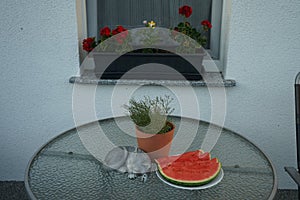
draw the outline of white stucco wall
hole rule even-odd
[[[31,155],[44,143],[56,134],[73,126],[71,103],[72,85],[68,83],[68,77],[76,73],[78,66],[78,55],[77,38],[76,13],[75,2],[67,0],[43,0],[39,1],[25,0],[20,1],[16,0],[5,0],[0,2],[0,48],[1,56],[0,61],[1,71],[0,122],[0,180],[23,180],[24,174],[24,170]]]
[[[238,82],[238,86],[228,90],[227,96],[228,108],[226,122],[226,126],[248,137],[253,141],[270,156],[277,169],[279,181],[279,186],[282,188],[295,187],[295,185],[284,171],[283,166],[296,166],[295,142],[294,87],[295,76],[300,70],[299,61],[300,63],[300,28],[299,24],[300,18],[300,2],[296,0],[286,1],[244,1],[232,0],[232,9],[231,28],[229,36],[229,49],[228,56],[227,77],[234,78]]]
[[[38,1],[26,0],[21,1],[11,0],[2,0],[0,8],[1,77],[0,116],[0,180],[23,180],[25,167],[32,154],[43,144],[56,135],[74,126],[72,111],[72,91],[73,85],[68,83],[68,78],[77,73],[78,65],[77,34],[75,1],[66,0],[42,0]],[[237,87],[227,88],[227,112],[225,127],[240,133],[253,141],[270,157],[277,169],[280,188],[297,188],[284,171],[283,166],[296,166],[295,143],[294,98],[294,90],[293,85],[295,76],[300,69],[300,28],[298,24],[300,20],[300,2],[296,0],[282,1],[267,0],[263,1],[257,0],[232,0],[232,17],[230,23],[226,78],[234,78],[237,82]],[[112,113],[110,108],[113,86],[100,86],[97,91],[96,106],[98,118],[110,117]],[[199,98],[201,114],[200,119],[210,120],[209,94],[205,88],[196,88],[195,92]],[[165,90],[159,87],[146,87],[145,92],[152,94],[163,94]],[[127,91],[131,86],[121,86]],[[180,88],[182,95],[186,92],[184,88]],[[92,86],[83,86],[88,88]]]

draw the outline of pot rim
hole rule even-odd
[[[147,133],[143,131],[135,124],[135,128],[141,132],[145,133],[146,134],[152,135],[161,134],[165,134],[169,132],[175,129],[176,127],[174,123],[168,120],[165,122],[169,124],[172,126],[171,130],[168,131],[168,132],[162,133]]]

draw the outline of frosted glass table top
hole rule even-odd
[[[171,121],[175,124],[176,128],[170,154],[176,154],[182,151],[191,151],[201,148],[209,129],[215,131],[222,131],[219,138],[211,151],[212,157],[217,157],[222,164],[224,176],[220,183],[210,188],[202,190],[187,190],[175,188],[166,184],[159,179],[154,171],[150,173],[147,180],[144,184],[139,177],[133,180],[128,179],[127,174],[116,171],[107,171],[101,160],[102,153],[109,150],[103,143],[103,138],[98,141],[97,135],[103,134],[114,146],[137,146],[134,130],[134,125],[127,116],[97,121],[66,131],[42,147],[33,157],[28,166],[25,179],[25,185],[29,196],[33,199],[135,199],[205,199],[209,200],[218,199],[238,199],[256,200],[271,199],[275,196],[277,188],[277,178],[273,167],[270,161],[260,149],[243,137],[238,134],[203,121],[187,118],[171,117]],[[184,141],[183,137],[189,139],[188,146]],[[87,143],[88,137],[91,143]],[[101,133],[98,132],[101,126]],[[184,132],[184,137],[180,136]]]

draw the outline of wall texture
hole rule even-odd
[[[294,85],[295,76],[300,70],[299,61],[300,63],[300,28],[298,24],[300,20],[300,2],[296,0],[282,1],[274,1],[270,0],[264,1],[242,1],[232,0],[232,14],[230,31],[229,36],[229,47],[227,69],[227,76],[236,79],[238,86],[229,90],[227,95],[228,109],[226,121],[226,126],[241,133],[249,138],[253,141],[269,155],[276,166],[279,179],[279,186],[283,188],[296,186],[284,171],[283,167],[289,165],[296,166],[295,144]]]
[[[0,2],[0,44],[1,60],[0,64],[2,74],[1,78],[0,117],[0,180],[22,180],[24,176],[24,171],[28,161],[33,153],[43,144],[58,133],[73,126],[71,103],[72,86],[68,82],[68,78],[77,72],[78,66],[78,55],[76,13],[75,1],[63,0],[43,0],[39,1],[25,0],[20,1],[16,0],[5,0]]]
[[[77,73],[78,65],[77,31],[75,1],[63,0],[42,0],[38,1],[28,0],[19,1],[15,0],[2,0],[0,8],[0,38],[1,66],[2,74],[1,78],[0,115],[0,180],[23,180],[25,168],[32,154],[43,144],[56,135],[74,126],[72,111],[72,85],[68,83],[68,78]],[[294,79],[300,68],[300,28],[298,24],[300,20],[300,2],[296,0],[281,1],[277,0],[259,0],[245,1],[232,0],[232,10],[228,40],[227,65],[226,78],[234,78],[237,82],[237,87],[227,88],[227,112],[225,127],[240,133],[254,142],[270,157],[277,169],[280,188],[297,188],[284,171],[283,166],[296,166],[295,140],[294,101]],[[96,103],[97,117],[104,118],[112,115],[111,107],[111,97],[113,93],[114,86],[99,86],[97,90]],[[199,99],[200,116],[194,116],[208,121],[210,117],[210,98],[206,88],[196,88],[195,92]],[[166,89],[159,87],[146,87],[134,94],[139,97],[142,93],[157,94],[165,94]],[[176,88],[183,97],[187,92],[185,88]],[[124,114],[121,108],[117,106],[116,115]],[[124,91],[129,90],[131,86],[120,86]],[[176,114],[182,113],[178,108]],[[81,86],[90,89],[92,86]],[[192,107],[185,109],[193,111]],[[184,98],[189,99],[189,95]]]

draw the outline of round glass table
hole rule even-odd
[[[212,143],[211,155],[218,158],[222,164],[224,174],[223,178],[218,184],[208,188],[199,190],[188,190],[172,187],[158,178],[156,172],[150,172],[145,183],[138,177],[132,180],[128,179],[127,174],[116,171],[108,171],[101,160],[101,156],[110,149],[102,142],[106,140],[115,146],[137,146],[134,134],[134,125],[128,117],[120,117],[101,120],[80,126],[65,132],[56,137],[40,148],[30,161],[26,171],[25,180],[25,186],[28,194],[31,199],[126,199],[226,199],[242,199],[253,200],[273,199],[277,190],[277,180],[275,170],[271,162],[261,150],[248,140],[236,133],[229,130],[206,122],[193,119],[173,116],[171,120],[176,126],[175,134],[171,149],[171,155],[184,151],[191,151],[201,148],[208,134],[219,132],[218,140]],[[105,137],[99,138],[101,134]]]

